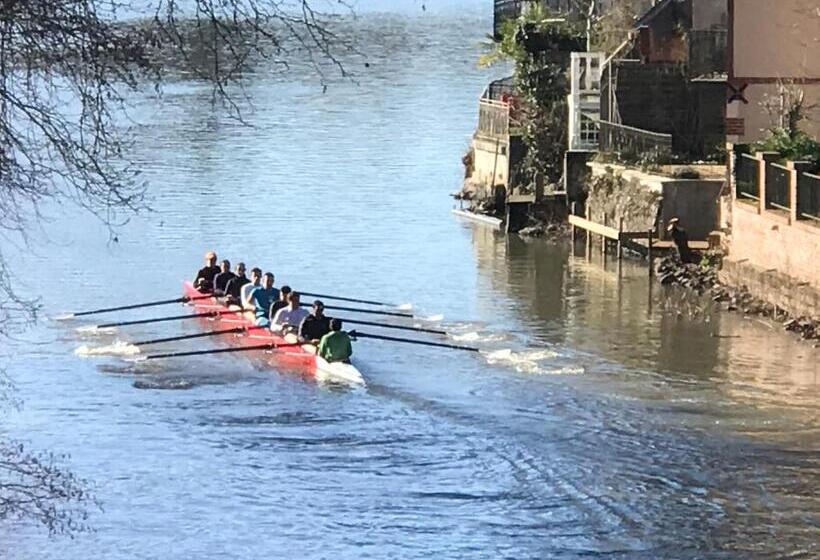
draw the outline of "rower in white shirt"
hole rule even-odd
[[[276,312],[271,325],[271,330],[275,332],[286,332],[297,329],[301,323],[310,313],[307,309],[300,307],[300,297],[297,292],[293,291],[288,296],[288,306],[280,309]]]
[[[240,305],[247,310],[255,310],[255,305],[250,299],[252,294],[255,289],[261,286],[262,272],[260,268],[254,267],[251,271],[251,282],[242,286],[240,290]]]

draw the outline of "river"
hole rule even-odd
[[[3,432],[40,449],[70,456],[62,462],[89,482],[103,509],[90,508],[88,523],[95,530],[69,539],[20,522],[0,528],[0,554],[12,559],[253,558],[726,558],[818,558],[820,497],[818,350],[767,322],[715,311],[672,290],[651,289],[643,267],[627,262],[621,272],[572,254],[567,244],[509,238],[453,217],[449,195],[460,186],[462,156],[477,118],[477,98],[485,84],[502,71],[476,68],[477,44],[491,28],[489,5],[464,1],[460,10],[413,9],[397,16],[363,12],[355,24],[370,67],[356,67],[356,81],[332,78],[325,93],[315,75],[297,66],[288,76],[258,74],[246,85],[255,105],[247,128],[210,105],[210,89],[194,82],[167,84],[162,104],[146,97],[132,109],[140,133],[134,156],[150,181],[153,212],[136,216],[113,242],[93,219],[74,209],[52,210],[34,246],[13,256],[20,291],[41,295],[47,315],[75,309],[172,297],[199,266],[204,249],[276,272],[277,282],[312,291],[411,303],[424,314],[441,315],[453,341],[481,346],[483,355],[362,340],[355,345],[355,361],[368,380],[363,391],[326,386],[292,373],[272,371],[250,356],[191,357],[149,368],[117,358],[76,356],[77,346],[197,332],[199,325],[167,323],[147,325],[95,339],[73,331],[85,322],[42,321],[3,353],[23,406],[6,414]],[[177,345],[178,349],[210,348],[219,342],[200,339]],[[128,313],[130,319],[180,311],[176,307]]]

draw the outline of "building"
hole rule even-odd
[[[747,285],[755,295],[796,315],[820,316],[820,170],[817,163],[784,161],[780,153],[755,153],[747,144],[765,137],[768,128],[782,125],[777,109],[787,110],[788,97],[797,93],[803,97],[806,108],[820,103],[820,8],[816,0],[728,0],[728,26],[727,137],[732,155],[729,166],[730,188],[722,200],[721,222],[727,253],[721,275],[729,283]],[[817,140],[820,129],[818,114],[809,110],[799,127]]]

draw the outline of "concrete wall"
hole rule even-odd
[[[590,162],[589,166],[593,176],[605,174],[608,166],[622,176],[627,182],[639,184],[642,188],[660,194],[661,198],[658,218],[661,224],[665,224],[673,217],[679,218],[681,224],[687,231],[691,240],[706,240],[710,232],[717,228],[719,213],[719,196],[724,184],[724,179],[676,179],[615,165]]]
[[[708,238],[709,233],[717,229],[719,212],[719,196],[724,184],[724,180],[672,180],[663,182],[660,218],[662,224],[666,224],[673,218],[677,216],[692,240],[704,240]]]
[[[509,171],[509,142],[505,139],[494,139],[482,136],[475,136],[472,143],[474,154],[474,170],[469,182],[475,185],[488,189],[495,184],[508,185]],[[493,182],[493,173],[495,169],[495,179]]]
[[[815,318],[820,317],[820,292],[810,285],[796,280],[775,270],[765,269],[745,261],[737,261],[730,257],[723,260],[719,276],[720,281],[731,286],[745,286],[753,296],[757,298],[784,309],[794,316],[807,316]]]
[[[764,270],[773,270],[800,283],[805,283],[820,292],[820,227],[798,222],[789,226],[787,217],[777,212],[765,212],[758,214],[756,206],[736,200],[732,203],[731,236],[729,240],[729,257],[733,262],[741,261]]]

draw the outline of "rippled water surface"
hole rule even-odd
[[[495,72],[477,69],[475,46],[490,28],[489,6],[466,4],[465,10],[396,16],[363,14],[354,25],[371,66],[356,68],[356,81],[332,80],[324,94],[317,78],[297,68],[285,78],[260,73],[247,85],[256,105],[246,128],[210,106],[210,90],[197,83],[169,84],[163,102],[139,101],[133,112],[140,128],[136,157],[152,184],[153,213],[137,217],[114,242],[85,215],[55,216],[42,233],[50,238],[18,257],[21,290],[41,294],[48,312],[175,296],[205,250],[275,271],[279,282],[310,290],[414,304],[424,314],[442,314],[452,342],[481,346],[482,356],[366,340],[355,344],[355,361],[368,380],[365,390],[327,386],[293,372],[272,370],[257,358],[242,355],[200,356],[144,366],[116,357],[77,357],[75,347],[197,332],[203,325],[160,323],[93,337],[72,330],[83,323],[43,322],[7,354],[23,407],[10,415],[4,431],[41,449],[70,454],[67,465],[92,484],[103,509],[90,511],[91,534],[50,538],[39,528],[20,524],[0,531],[0,554],[17,559],[150,558],[818,558],[819,497],[818,350],[759,320],[712,312],[707,306],[649,286],[644,268],[627,264],[621,273],[572,255],[568,246],[508,238],[453,218],[448,194],[459,188],[461,157],[476,119],[476,97]],[[218,346],[201,338],[174,346],[175,350]],[[179,312],[178,307],[133,312],[128,318]]]

